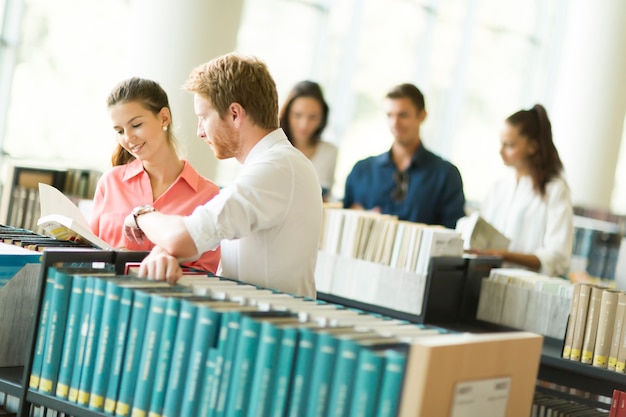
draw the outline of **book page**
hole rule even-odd
[[[110,245],[95,235],[91,230],[88,221],[77,206],[66,196],[60,191],[54,187],[43,183],[39,183],[40,206],[41,216],[37,223],[40,226],[48,233],[59,240],[73,240],[77,238],[81,238],[98,248],[105,249],[114,249]]]

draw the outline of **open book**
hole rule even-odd
[[[470,215],[462,218],[457,221],[456,230],[461,233],[465,250],[472,249],[484,250],[485,249],[507,249],[511,240],[504,235],[492,225],[480,216],[478,212],[475,212]]]
[[[39,183],[39,189],[41,216],[36,224],[43,228],[46,233],[60,240],[81,240],[101,249],[113,250],[114,248],[94,234],[91,230],[88,221],[78,207],[67,197],[60,191],[52,186],[43,183]]]

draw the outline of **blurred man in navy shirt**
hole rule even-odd
[[[344,208],[356,208],[378,211],[382,213],[396,215],[399,219],[454,228],[457,220],[465,215],[464,210],[465,201],[461,175],[454,165],[424,148],[420,135],[420,127],[426,116],[424,97],[418,88],[411,84],[402,84],[395,87],[386,95],[385,106],[389,128],[395,139],[389,151],[357,162],[347,178],[343,203]]]

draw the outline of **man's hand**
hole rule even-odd
[[[141,263],[138,274],[141,277],[145,277],[151,280],[166,280],[173,285],[182,277],[183,273],[178,260],[174,257],[170,255],[163,249],[157,246],[155,246],[147,257]]]
[[[141,245],[144,241],[145,235],[141,229],[137,228],[137,223],[136,225],[135,219],[132,213],[127,215],[124,221],[123,228],[125,236],[132,242],[136,242]]]

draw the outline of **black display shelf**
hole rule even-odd
[[[4,367],[0,368],[0,392],[5,393],[12,396],[18,396],[22,393],[24,367],[20,366],[18,367]]]

